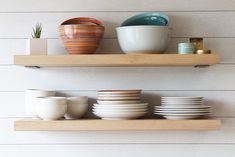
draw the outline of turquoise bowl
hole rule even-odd
[[[153,13],[145,13],[139,14],[129,18],[122,23],[121,26],[128,26],[145,25],[151,25],[164,26],[168,26],[169,22],[169,18],[166,14],[162,13],[155,12]]]

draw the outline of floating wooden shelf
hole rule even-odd
[[[143,119],[141,120],[122,120],[118,121],[98,120],[67,120],[53,121],[31,120],[25,120],[15,121],[14,125],[15,131],[155,131],[159,130],[159,131],[163,130],[168,131],[198,131],[202,130],[206,131],[207,130],[220,130],[221,121],[214,119],[208,119],[202,120],[204,119],[192,120],[165,120]]]
[[[172,54],[140,54],[136,55],[114,54],[100,54],[98,55],[52,55],[42,56],[44,55],[36,56],[22,55],[18,55],[14,57],[14,64],[17,65],[31,67],[89,67],[141,67],[147,66],[151,67],[158,66],[206,66],[220,63],[220,59],[219,55],[215,54],[205,54],[201,55],[193,54],[186,55]]]

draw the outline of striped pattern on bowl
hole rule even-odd
[[[72,21],[70,25],[67,21],[63,23],[59,27],[60,36],[64,44],[65,48],[69,53],[70,54],[94,54],[99,45],[103,37],[104,31],[105,29],[102,23],[100,21],[100,24],[94,23],[91,24],[92,21],[83,22],[85,21],[80,22]]]

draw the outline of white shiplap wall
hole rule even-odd
[[[233,157],[235,153],[235,72],[235,52],[235,0],[225,0],[221,1],[209,0],[137,0],[98,0],[53,0],[23,0],[19,1],[11,0],[0,0],[0,89],[0,157],[7,157],[48,157],[53,156],[62,157],[66,156],[103,157],[127,157],[132,156],[141,157],[145,156],[182,157],[190,156],[195,157],[211,156],[216,157]],[[49,54],[59,54],[66,53],[58,37],[57,27],[64,20],[72,17],[83,16],[95,17],[104,21],[107,30],[102,44],[98,51],[102,53],[106,52],[121,53],[116,39],[115,28],[122,21],[132,15],[147,11],[165,11],[171,18],[171,27],[173,27],[173,39],[168,51],[175,52],[177,42],[186,41],[189,36],[201,36],[205,38],[205,42],[207,47],[219,53],[222,57],[222,63],[208,68],[197,69],[189,67],[183,68],[169,68],[165,67],[159,68],[59,68],[29,69],[13,66],[13,54],[24,54],[26,39],[30,36],[31,28],[36,22],[43,22],[44,30],[44,37],[49,38]],[[24,110],[24,90],[28,88],[42,88],[59,90],[61,95],[87,95],[91,97],[90,103],[95,102],[96,90],[101,89],[110,89],[139,88],[144,90],[144,100],[153,105],[159,103],[160,96],[181,95],[188,95],[205,96],[207,105],[213,105],[213,116],[223,119],[222,130],[210,132],[52,132],[13,132],[13,120],[25,117]]]

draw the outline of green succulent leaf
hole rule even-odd
[[[42,27],[41,23],[37,23],[35,27],[34,29],[33,27],[33,33],[31,34],[32,38],[40,38],[41,36],[42,31]]]

